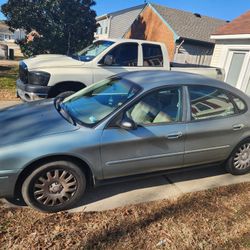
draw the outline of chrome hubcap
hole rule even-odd
[[[250,143],[246,143],[240,147],[238,151],[235,155],[234,160],[234,167],[237,169],[245,169],[249,167],[250,167]]]
[[[77,181],[73,174],[68,171],[59,169],[55,169],[57,170],[52,170],[47,172],[36,180],[34,184],[34,196],[37,201],[42,204],[48,206],[53,206],[60,205],[70,200],[75,193],[77,189]]]

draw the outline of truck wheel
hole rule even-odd
[[[63,92],[57,95],[56,97],[59,98],[65,98],[76,93],[77,92],[71,91],[65,91],[67,92]]]
[[[246,141],[241,142],[235,149],[228,160],[226,164],[226,168],[228,172],[234,175],[242,175],[247,173],[250,172],[250,140],[246,140]]]
[[[40,166],[29,175],[25,180],[22,186],[22,195],[26,204],[37,210],[50,213],[57,212],[69,209],[73,207],[77,204],[84,194],[86,187],[86,179],[85,175],[76,164],[68,161],[54,161]]]

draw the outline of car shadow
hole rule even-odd
[[[135,180],[131,180],[124,182],[120,182],[118,183],[105,185],[94,188],[90,188],[86,193],[84,197],[78,205],[74,208],[79,207],[86,206],[92,203],[96,202],[100,202],[107,199],[120,194],[140,189],[144,189],[166,185],[172,185],[173,183],[182,182],[210,177],[215,176],[225,175],[226,173],[223,167],[219,166],[209,166],[211,167],[200,168],[192,170],[184,170],[181,172],[161,175],[152,177],[148,176],[143,178],[139,178]]]

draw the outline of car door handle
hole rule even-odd
[[[245,125],[243,124],[235,124],[237,125],[233,125],[233,130],[235,131],[243,129]]]
[[[178,132],[176,133],[168,134],[167,137],[167,139],[177,139],[181,137],[182,137],[182,132]]]

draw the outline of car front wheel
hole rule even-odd
[[[250,141],[248,140],[247,140],[238,145],[233,152],[231,156],[228,160],[226,164],[226,168],[228,171],[229,172],[234,175],[241,175],[250,172]]]
[[[77,204],[84,194],[86,187],[86,178],[83,171],[75,164],[71,162],[65,161],[55,161],[43,165],[34,170],[25,180],[22,186],[22,194],[23,198],[27,205],[31,206],[33,208],[43,212],[57,212],[72,208]]]

